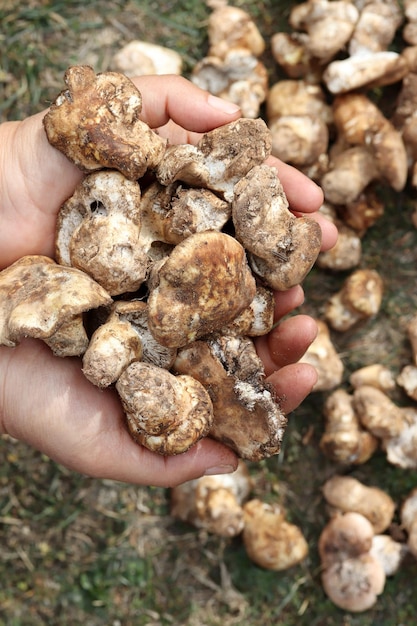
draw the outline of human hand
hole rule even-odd
[[[136,445],[127,432],[121,407],[115,392],[94,387],[83,376],[78,358],[56,358],[42,342],[26,340],[15,348],[0,347],[0,430],[35,447],[65,466],[88,475],[139,484],[172,485],[200,476],[206,472],[217,473],[233,470],[238,462],[234,453],[223,445],[208,438],[201,441],[186,453],[172,457],[162,457]],[[82,175],[64,156],[49,145],[43,129],[41,113],[23,121],[7,123],[0,127],[0,268],[27,254],[53,255],[56,216],[63,201],[72,194]],[[144,96],[143,120],[176,143],[197,142],[199,134],[239,118],[239,110],[233,105],[214,98],[180,77],[142,77],[134,81]],[[266,372],[281,399],[284,412],[292,411],[310,391],[315,381],[315,370],[308,365],[296,363],[315,336],[315,322],[306,316],[298,316],[285,321],[266,338],[258,339],[258,351],[265,364]],[[323,201],[320,189],[296,170],[274,160],[292,208],[296,212],[315,214]],[[277,295],[276,316],[277,320],[300,304],[303,298],[302,287]],[[336,234],[332,225],[316,215],[322,226],[324,250],[334,244]]]

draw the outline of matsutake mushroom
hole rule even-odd
[[[259,118],[255,120],[251,119],[240,119],[215,129],[204,134],[197,145],[183,144],[169,146],[164,157],[156,171],[157,178],[161,184],[166,186],[176,181],[180,181],[194,187],[203,187],[219,193],[226,201],[231,202],[233,198],[235,184],[256,165],[262,164],[271,152],[271,138],[269,130],[265,122]]]
[[[189,523],[195,527],[223,537],[232,537],[240,534],[244,526],[244,516],[243,505],[251,491],[253,484],[247,465],[240,459],[236,472],[229,474],[210,475],[186,482],[171,489],[170,496],[170,512],[173,517]]]
[[[247,264],[244,248],[232,237],[227,234],[209,231],[192,235],[177,245],[166,260],[153,269],[150,281],[150,291],[148,301],[148,320],[150,331],[158,342],[168,347],[181,347],[207,334],[220,330],[230,323],[251,304],[256,292],[255,280]]]
[[[100,387],[105,387],[115,383],[121,374],[132,362],[140,360],[170,370],[176,355],[176,349],[165,347],[156,341],[149,329],[147,304],[139,300],[125,301],[121,300],[112,304],[107,320],[96,329],[91,338],[87,349],[83,357],[83,373],[92,383]]]
[[[235,185],[232,209],[232,216],[237,238],[249,253],[249,262],[255,274],[260,277],[270,287],[276,290],[285,290],[301,282],[309,272],[318,256],[321,244],[321,230],[316,222],[306,217],[297,218],[290,212],[287,199],[275,169],[265,164],[255,167]]]
[[[48,257],[35,255],[23,257],[7,268],[0,272],[0,345],[15,347],[25,336],[43,340],[57,356],[77,356],[84,353],[88,345],[88,339],[83,323],[83,314],[89,310],[108,305],[112,302],[110,295],[90,277],[77,269],[61,266]]]
[[[222,442],[234,450],[241,457],[248,460],[257,461],[279,453],[287,420],[274,396],[273,389],[269,387],[264,378],[263,365],[256,353],[255,346],[250,338],[229,333],[227,334],[213,334],[203,340],[196,341],[179,350],[173,368],[175,373],[191,375],[207,389],[213,405],[214,418],[210,431],[210,436]]]
[[[84,172],[105,168],[116,169],[132,180],[140,178],[149,170],[154,170],[164,155],[167,142],[140,119],[142,107],[142,95],[129,78],[118,72],[104,72],[96,75],[92,67],[84,65],[70,67],[66,72],[64,78],[67,88],[56,98],[44,118],[44,126],[49,142],[64,154]]]
[[[285,570],[298,564],[308,556],[308,544],[300,528],[286,520],[286,513],[280,505],[263,502],[258,499],[253,499],[243,505],[244,513],[243,544],[250,559],[259,566],[266,569],[277,571]]]
[[[392,521],[396,507],[392,498],[385,492],[377,487],[368,486],[351,476],[345,476],[335,475],[326,481],[323,487],[323,495],[327,502],[333,510],[344,513],[349,512],[354,512],[359,513],[368,519],[371,523],[375,534],[380,534],[388,528]]]
[[[378,448],[379,440],[372,434],[362,427],[353,407],[353,398],[345,389],[339,388],[332,392],[327,398],[324,405],[325,428],[320,441],[320,448],[327,457],[335,462],[345,465],[353,464],[358,465],[366,462]]]
[[[213,410],[209,395],[203,386],[194,377],[186,375],[176,376],[164,369],[149,363],[134,361],[122,372],[116,383],[116,388],[126,415],[128,428],[134,440],[152,451],[164,455],[175,455],[186,451],[200,439],[208,435],[213,419]]]

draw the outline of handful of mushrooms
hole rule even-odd
[[[313,220],[293,217],[275,170],[264,164],[271,151],[270,131],[261,119],[242,119],[204,134],[197,145],[170,145],[140,119],[142,96],[129,78],[113,71],[96,74],[90,66],[72,66],[65,73],[66,89],[60,93],[43,120],[49,142],[87,174],[72,195],[61,207],[57,223],[56,261],[43,257],[25,257],[2,272],[5,307],[0,326],[0,344],[13,346],[26,336],[41,338],[60,356],[82,356],[85,376],[94,384],[103,388],[114,384],[124,408],[131,437],[139,443],[163,455],[182,453],[204,436],[217,438],[248,460],[258,460],[278,453],[287,420],[266,381],[252,338],[269,332],[273,324],[273,292],[301,282],[317,258],[321,242],[320,228]]]

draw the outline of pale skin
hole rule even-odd
[[[84,379],[78,359],[54,357],[48,347],[36,340],[24,340],[15,348],[0,347],[0,431],[27,443],[68,468],[95,477],[112,479],[140,485],[172,486],[208,473],[232,472],[237,466],[237,458],[231,450],[207,437],[185,453],[172,457],[162,457],[135,444],[126,429],[120,404],[113,390],[100,390]],[[19,122],[9,122],[0,126],[0,269],[26,254],[41,254],[52,256],[56,217],[60,206],[73,192],[83,174],[48,143],[42,125],[43,112]],[[181,77],[151,77],[133,79],[143,96],[143,119],[174,143],[196,142],[200,133],[237,119],[241,113],[235,105],[214,98]],[[283,320],[271,334],[258,340],[257,349],[264,363],[266,374],[282,401],[282,408],[287,414],[295,409],[311,390],[316,380],[316,372],[310,365],[296,363],[316,336],[315,321],[303,314]],[[293,168],[271,158],[270,163],[276,167],[294,213],[310,214],[321,223],[324,250],[334,245],[337,236],[335,227],[316,214],[323,201],[322,192],[315,184]],[[275,316],[277,321],[302,303],[304,296],[302,288],[298,286],[286,292],[277,294]]]

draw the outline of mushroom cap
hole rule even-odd
[[[136,291],[146,278],[149,272],[150,260],[140,244],[140,211],[141,191],[137,182],[131,181],[117,171],[99,171],[86,176],[77,187],[73,195],[63,204],[58,215],[56,230],[56,257],[60,263],[74,266],[90,275],[112,295]]]
[[[249,173],[235,185],[232,209],[232,216],[237,238],[250,254],[250,263],[254,272],[259,275],[267,285],[276,290],[285,290],[301,282],[310,270],[318,256],[321,244],[321,229],[314,220],[302,217],[297,218],[291,214],[285,194],[275,169],[266,165],[260,165],[252,168]]]
[[[149,128],[150,127],[139,119],[142,107],[142,97],[132,81],[122,74],[115,72],[104,72],[96,75],[92,67],[84,65],[70,67],[66,72],[64,78],[67,88],[57,97],[44,118],[44,125],[49,142],[64,154],[83,171],[89,171],[106,168],[117,169],[130,179],[135,180],[142,177],[148,169],[154,169],[164,155],[167,142]]]
[[[195,341],[179,351],[174,366],[174,371],[183,374],[189,374],[202,383],[209,393],[213,406],[214,417],[210,435],[234,450],[241,457],[248,460],[257,461],[279,453],[287,421],[264,379],[263,366],[250,339],[232,334],[210,336],[206,341]]]
[[[337,352],[331,338],[328,325],[322,319],[315,319],[318,329],[318,334],[305,353],[300,362],[308,363],[317,369],[318,379],[314,387],[313,391],[328,391],[333,389],[341,383],[344,370],[343,362]]]
[[[0,344],[12,347],[17,345],[22,338],[29,337],[51,340],[51,337],[65,325],[72,322],[75,317],[91,309],[110,304],[112,300],[109,294],[89,276],[77,269],[58,265],[50,258],[38,255],[23,257],[0,273],[0,300],[2,304],[0,312]]]
[[[378,595],[383,592],[386,577],[383,566],[375,556],[368,553],[354,558],[349,558],[340,562],[335,562],[325,569],[322,574],[322,582],[325,592],[335,605],[349,612],[361,612],[369,609],[376,603]]]
[[[163,455],[175,455],[186,451],[200,439],[208,434],[213,418],[212,405],[208,393],[200,383],[190,376],[175,376],[166,370],[151,364],[135,361],[124,370],[115,384],[126,415],[128,428],[134,440],[150,450]]]
[[[233,321],[252,301],[256,292],[255,280],[247,264],[245,252],[241,244],[232,237],[223,233],[209,231],[192,235],[177,245],[166,260],[151,277],[150,292],[148,303],[148,318],[150,331],[161,344],[171,348],[183,346],[207,334],[221,329]]]
[[[374,530],[370,521],[363,515],[356,512],[349,511],[342,514],[337,514],[333,516],[323,530],[319,538],[318,545],[318,549],[321,560],[324,567],[326,569],[335,563],[338,564],[348,559],[354,559],[364,554],[368,553],[371,548],[374,534]]]
[[[256,119],[240,119],[215,129],[204,134],[196,146],[186,144],[172,145],[168,149],[156,172],[160,184],[167,185],[178,180],[186,183],[194,187],[203,187],[222,194],[223,198],[230,202],[233,198],[233,192],[234,186],[251,168],[264,162],[271,152],[271,139],[270,132],[266,124],[261,118]]]
[[[323,487],[323,494],[327,502],[338,510],[344,512],[354,512],[359,513],[368,519],[371,523],[375,534],[379,534],[388,528],[393,518],[396,506],[394,502],[390,496],[382,490],[376,487],[367,486],[351,476],[340,476],[336,475],[326,481]]]
[[[226,55],[229,50],[235,48],[246,48],[256,56],[260,56],[263,52],[265,48],[265,42],[255,23],[247,12],[240,8],[225,5],[216,8],[209,17],[208,25],[209,51],[210,55],[222,58]]]
[[[243,542],[247,553],[250,559],[261,567],[271,570],[279,571],[287,569],[299,563],[306,558],[308,551],[308,545],[300,529],[295,525],[288,522],[284,519],[284,513],[281,507],[272,505],[262,502],[258,499],[253,499],[243,505],[244,515]]]

